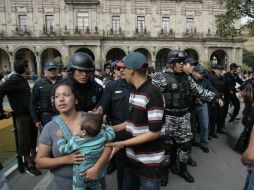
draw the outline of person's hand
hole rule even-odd
[[[98,108],[94,108],[92,111],[88,111],[88,113],[98,114],[102,115],[103,113],[103,109],[100,105]]]
[[[87,179],[85,180],[92,181],[97,180],[99,172],[99,169],[96,167],[94,166],[90,168],[84,172],[79,175],[86,177],[85,178]]]
[[[36,122],[35,125],[36,128],[42,129],[43,127],[41,122]]]
[[[65,155],[66,160],[65,163],[66,164],[80,164],[85,158],[86,157],[82,154],[80,154],[80,151],[76,151],[71,154],[67,155]]]
[[[224,106],[224,103],[222,99],[220,99],[222,98],[218,99],[219,106],[222,107]]]
[[[110,156],[110,159],[112,159],[115,154],[124,147],[123,142],[121,141],[117,141],[119,142],[106,143],[105,146],[110,147],[114,148],[113,149]]]
[[[62,137],[63,136],[63,132],[59,129],[57,129],[55,133],[57,137]]]

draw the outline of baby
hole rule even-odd
[[[105,166],[100,172],[97,180],[93,181],[86,181],[83,176],[80,176],[80,173],[82,173],[93,166],[101,155],[104,149],[104,143],[110,141],[114,140],[115,136],[112,127],[104,125],[102,129],[102,119],[100,115],[90,113],[86,113],[81,120],[81,133],[73,136],[72,137],[69,142],[63,137],[63,133],[59,128],[56,132],[56,134],[59,138],[57,144],[59,150],[61,154],[69,154],[75,151],[79,150],[81,154],[85,154],[85,160],[80,164],[78,164],[78,169],[73,171],[73,190],[84,190],[88,187],[94,190],[101,189],[100,180],[105,174]]]

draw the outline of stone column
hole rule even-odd
[[[40,55],[36,55],[36,60],[37,74],[39,78],[42,74],[41,68],[41,64]]]
[[[103,58],[102,55],[102,49],[101,45],[97,45],[96,48],[95,63],[94,63],[96,67],[98,67],[102,68],[102,64],[103,60],[105,60],[104,56]]]

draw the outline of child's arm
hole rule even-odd
[[[68,143],[67,140],[63,137],[59,137],[59,140],[57,141],[57,145],[60,153],[63,154],[69,154],[78,149],[78,145],[76,141],[75,136],[73,136]]]
[[[115,134],[112,127],[107,125],[104,125],[103,127],[105,130],[105,135],[107,143],[109,141],[111,141],[115,139]]]

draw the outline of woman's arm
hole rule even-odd
[[[52,147],[48,145],[43,144],[39,144],[38,151],[36,157],[36,167],[40,169],[53,169],[63,165],[70,164],[76,164],[81,163],[84,159],[84,155],[80,154],[79,151],[77,151],[71,154],[55,158],[52,158]]]
[[[253,126],[252,131],[250,137],[249,143],[247,148],[243,154],[242,153],[241,159],[242,163],[246,161],[252,161],[253,164],[251,165],[254,165],[254,128]]]

